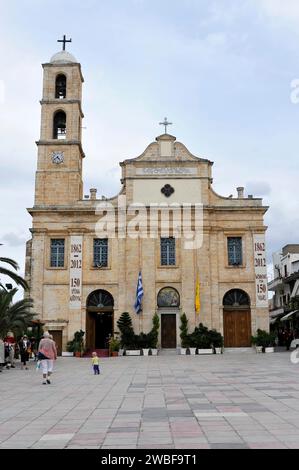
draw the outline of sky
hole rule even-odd
[[[267,238],[269,266],[271,272],[271,254],[289,243],[299,243],[298,168],[299,91],[293,88],[299,78],[299,2],[295,0],[140,0],[43,0],[0,0],[0,137],[0,244],[0,256],[8,256],[17,260],[24,273],[25,243],[30,237],[31,218],[25,209],[33,206],[37,149],[35,143],[39,138],[40,124],[40,101],[42,94],[42,66],[61,47],[56,41],[66,34],[74,40],[68,48],[81,64],[85,80],[83,99],[84,120],[83,147],[87,157],[84,162],[84,193],[88,195],[90,187],[97,187],[99,195],[114,196],[120,191],[120,161],[138,156],[163,130],[159,125],[166,115],[173,124],[170,132],[194,154],[214,161],[214,190],[223,196],[236,195],[237,186],[245,186],[246,193],[264,198],[264,204],[271,206],[264,220],[268,226]]]

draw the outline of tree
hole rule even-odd
[[[7,276],[14,282],[18,285],[19,285],[26,290],[30,289],[29,288],[28,284],[25,279],[24,279],[15,272],[11,270],[4,266],[0,266],[0,274]],[[0,262],[6,264],[10,265],[15,271],[19,271],[19,266],[16,261],[13,260],[9,258],[6,258],[0,257]],[[0,287],[4,288],[3,287],[0,282]]]
[[[34,319],[35,315],[31,310],[33,306],[33,303],[31,299],[23,299],[13,304],[13,298],[17,291],[16,288],[8,292],[4,289],[0,289],[0,338],[4,338],[10,330],[11,331],[17,334],[20,334],[31,325],[32,320]]]
[[[180,318],[181,322],[180,329],[181,332],[180,335],[182,347],[185,348],[189,346],[188,341],[188,320],[186,314],[184,313]]]
[[[119,329],[121,334],[121,338],[120,342],[122,347],[131,348],[135,349],[135,346],[136,340],[132,323],[132,320],[129,313],[128,312],[124,312],[121,316],[117,322],[117,325]]]

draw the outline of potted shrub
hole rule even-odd
[[[216,354],[222,354],[223,352],[224,340],[223,336],[219,332],[214,329],[212,330],[210,330],[209,335],[210,335],[211,343],[213,347],[215,355]]]
[[[73,352],[76,358],[77,357],[82,357],[84,350],[84,340],[83,340],[85,333],[84,331],[80,330],[75,333],[74,336],[73,340],[67,343],[67,348],[68,352]]]
[[[200,323],[199,327],[196,327],[193,333],[190,335],[192,343],[193,344],[197,347],[198,353],[199,355],[206,354],[213,354],[214,352],[212,345],[212,340],[210,332],[207,327]]]
[[[114,357],[118,357],[119,353],[120,345],[120,341],[116,338],[112,337],[109,342],[109,350],[110,356]]]
[[[262,352],[271,353],[275,352],[274,351],[275,339],[275,334],[273,333],[269,333],[263,330],[258,329],[257,331],[257,335],[254,337],[252,337],[253,344],[255,344],[258,349],[256,350],[259,351],[261,347],[262,348]]]
[[[257,334],[256,336],[252,336],[251,341],[252,341],[252,345],[255,346],[256,352],[257,353],[263,353],[263,347],[260,343],[260,338]]]
[[[117,322],[117,325],[121,334],[120,345],[124,350],[124,354],[128,356],[135,356],[140,355],[140,350],[136,346],[136,335],[134,334],[134,330],[132,325],[132,321],[129,312],[124,312],[121,316]],[[137,341],[138,343],[138,338]]]
[[[149,335],[146,334],[142,332],[137,339],[137,343],[142,352],[143,356],[148,356],[149,354],[150,349],[149,344]]]
[[[150,350],[149,354],[157,357],[158,351],[157,347],[158,343],[158,338],[160,325],[160,321],[159,317],[157,313],[156,312],[153,318],[153,325],[152,329],[148,335],[148,343]]]
[[[188,331],[188,320],[185,313],[180,317],[181,325],[180,323],[180,328],[181,334],[180,332],[181,344],[181,349],[180,351],[181,355],[186,355],[188,346],[189,346],[188,342],[189,338]]]

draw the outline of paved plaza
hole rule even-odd
[[[100,376],[92,375],[90,359],[60,358],[57,362],[52,385],[41,385],[41,373],[36,371],[34,363],[30,364],[30,371],[16,369],[2,372],[0,376],[0,448],[38,448],[151,449],[192,449],[299,448],[299,365],[292,364],[288,352],[265,355],[250,353],[228,353],[221,356],[196,356],[122,357],[101,360],[102,372]]]

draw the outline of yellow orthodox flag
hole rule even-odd
[[[196,313],[199,315],[201,307],[200,290],[200,282],[199,277],[197,274],[196,286],[196,290],[195,307]]]

